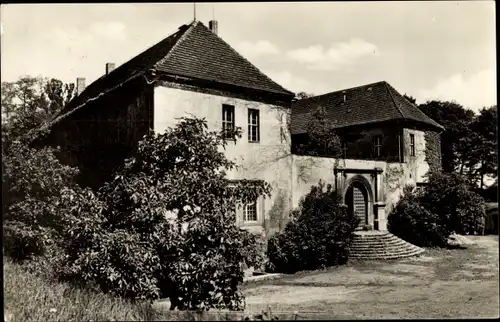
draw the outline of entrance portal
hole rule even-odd
[[[358,182],[354,182],[348,189],[345,196],[345,204],[347,205],[349,213],[352,213],[360,219],[360,222],[358,226],[358,230],[368,223],[368,199],[367,192],[364,186]]]

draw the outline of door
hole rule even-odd
[[[359,222],[358,228],[360,229],[367,224],[367,196],[366,189],[362,185],[358,184],[353,184],[348,190],[346,194],[346,198],[345,202],[348,207],[348,211],[352,213],[360,219],[360,224]]]

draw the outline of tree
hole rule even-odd
[[[472,155],[471,158],[474,164],[479,164],[479,165],[476,171],[480,188],[483,189],[484,183],[484,177],[487,175],[493,178],[497,178],[497,148],[498,140],[497,109],[497,105],[487,108],[483,108],[475,118],[471,125],[471,129],[474,133],[474,136],[471,140],[474,148],[470,151]]]
[[[407,99],[410,102],[416,105],[416,98],[414,98],[414,97],[410,95],[404,94],[403,97]]]
[[[37,256],[44,255],[57,244],[61,221],[60,214],[56,211],[56,207],[61,197],[61,191],[68,188],[78,189],[74,181],[79,170],[61,164],[55,156],[55,149],[47,147],[40,149],[35,149],[28,146],[21,139],[30,130],[38,127],[43,123],[47,121],[64,106],[71,97],[72,87],[54,79],[48,80],[38,77],[25,76],[14,82],[2,82],[2,146],[3,150],[2,163],[2,205],[4,224],[4,246],[6,254],[17,260],[32,259]]]
[[[297,146],[297,152],[305,155],[327,157],[338,157],[342,154],[341,145],[341,140],[329,123],[326,117],[326,112],[324,107],[319,107],[312,115],[307,128],[307,142]]]
[[[473,143],[474,134],[470,126],[474,119],[474,112],[454,102],[441,101],[433,100],[417,106],[428,116],[445,127],[445,131],[441,135],[441,150],[443,171],[448,172],[452,172],[456,171],[463,174],[468,173],[474,168],[475,164],[473,164],[471,157],[471,151],[476,148]]]
[[[65,84],[59,80],[55,79],[47,79],[40,77],[23,76],[14,82],[2,82],[1,86],[2,94],[2,135],[11,140],[18,138],[27,133],[31,130],[39,127],[44,123],[52,119],[75,95],[75,88],[74,84]]]
[[[227,177],[225,172],[235,167],[234,163],[226,158],[223,152],[226,142],[221,133],[207,130],[207,122],[203,119],[190,119],[182,118],[175,128],[171,128],[162,134],[149,134],[141,141],[135,154],[125,162],[112,181],[104,185],[97,196],[106,205],[98,211],[72,213],[73,219],[66,237],[65,250],[68,260],[60,274],[66,279],[88,285],[96,284],[103,291],[134,299],[170,298],[172,309],[200,309],[219,308],[242,309],[244,299],[238,289],[243,279],[242,262],[256,262],[256,253],[251,251],[255,244],[255,236],[238,228],[235,219],[235,207],[255,201],[258,196],[269,194],[270,186],[262,181],[244,181],[232,182]],[[240,136],[238,128],[235,138]]]
[[[299,100],[302,99],[310,98],[315,96],[314,94],[310,93],[309,93],[302,91],[297,93],[295,98]]]

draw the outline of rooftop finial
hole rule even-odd
[[[196,4],[194,1],[193,5],[194,13],[194,21],[196,21]]]

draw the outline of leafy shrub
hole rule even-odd
[[[429,176],[429,182],[424,191],[421,200],[424,205],[431,213],[438,214],[443,220],[444,229],[448,232],[455,232],[459,234],[473,233],[480,230],[485,212],[485,206],[483,198],[474,192],[469,181],[463,176],[453,173],[431,173]]]
[[[432,213],[421,203],[419,194],[414,192],[412,185],[404,188],[404,194],[391,212],[388,217],[388,230],[395,235],[417,246],[445,246],[447,238],[449,234],[442,222],[442,217]]]
[[[268,243],[267,253],[270,263],[269,269],[279,272],[291,273],[301,270],[308,270],[323,267],[342,264],[346,262],[354,230],[359,223],[359,218],[348,212],[346,207],[342,205],[340,196],[328,185],[325,192],[324,183],[320,181],[317,186],[312,186],[310,192],[301,200],[299,209],[292,212],[290,221],[282,232],[271,237]]]
[[[388,228],[390,232],[407,241],[420,246],[446,246],[448,237],[452,233],[465,234],[480,231],[484,223],[482,219],[485,213],[484,200],[472,190],[470,185],[464,177],[453,173],[430,173],[429,181],[422,193],[413,193],[410,188],[406,188],[402,197],[388,217]]]
[[[4,248],[5,254],[18,261],[44,255],[50,247],[57,247],[58,235],[62,228],[60,215],[64,215],[57,211],[57,205],[60,199],[61,191],[66,188],[75,188],[74,179],[78,172],[75,168],[63,165],[58,161],[54,154],[55,150],[51,148],[36,149],[31,148],[20,142],[16,141],[4,145],[5,149],[2,159],[2,185],[4,232]]]
[[[205,119],[183,119],[174,128],[168,129],[164,134],[149,134],[140,142],[136,154],[128,159],[112,181],[104,185],[97,196],[66,196],[71,211],[68,215],[72,223],[66,236],[65,251],[67,259],[60,271],[62,277],[88,287],[95,286],[106,292],[133,299],[144,299],[169,298],[173,309],[201,309],[218,308],[241,309],[244,304],[242,295],[238,289],[243,280],[242,262],[258,263],[254,236],[236,227],[234,205],[254,201],[258,196],[269,192],[269,186],[263,181],[248,181],[230,182],[226,177],[226,171],[236,166],[226,158],[220,147],[226,144],[220,133],[208,131]]]

